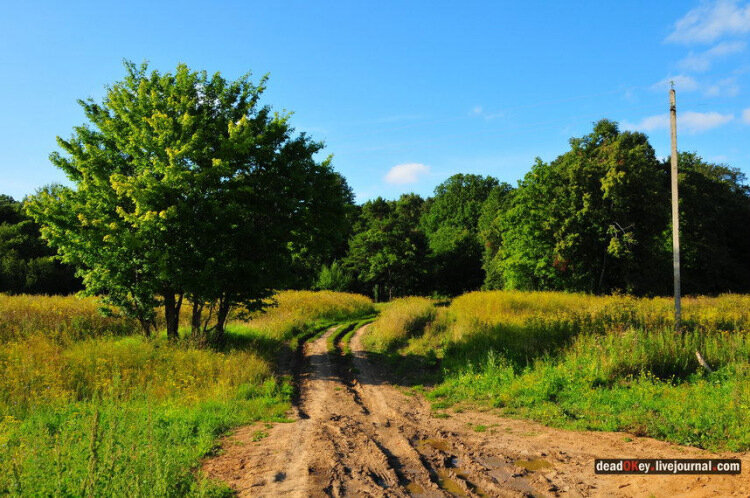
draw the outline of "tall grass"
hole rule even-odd
[[[136,321],[119,316],[106,316],[99,311],[101,307],[99,301],[94,298],[78,298],[74,296],[41,296],[0,294],[0,343],[6,342],[42,333],[47,337],[60,341],[72,340],[109,335],[125,335],[133,333],[137,327]]]
[[[423,297],[407,297],[394,300],[386,306],[380,314],[374,325],[364,338],[364,344],[370,350],[378,352],[389,351],[403,344],[411,337],[421,334],[425,326],[435,318],[435,308],[431,300]]]
[[[714,449],[749,449],[750,441],[750,296],[697,297],[684,299],[684,331],[677,335],[672,329],[672,303],[669,298],[639,299],[627,296],[597,296],[543,292],[530,293],[497,291],[469,293],[454,300],[447,309],[434,310],[432,321],[400,348],[399,354],[439,356],[443,373],[430,396],[442,405],[467,402],[493,405],[509,415],[528,417],[556,426],[605,430],[621,430]],[[715,371],[708,374],[699,364],[694,353],[699,350]]]
[[[249,322],[233,322],[228,328],[229,342],[220,350],[194,347],[189,340],[171,343],[162,336],[145,339],[131,320],[99,315],[95,299],[0,295],[0,494],[50,496],[72,496],[87,495],[170,496],[223,494],[228,491],[224,486],[199,478],[194,470],[200,459],[214,449],[217,437],[233,426],[259,420],[283,420],[293,393],[288,381],[275,375],[275,357],[287,339],[316,320],[354,319],[373,310],[369,299],[351,294],[283,292],[277,295],[278,306]]]
[[[282,340],[288,340],[298,333],[309,323],[315,321],[322,321],[339,322],[352,320],[366,316],[375,312],[374,305],[370,299],[362,295],[349,293],[326,291],[286,291],[276,294],[272,300],[273,306],[266,311],[258,314],[247,323],[248,327],[261,333],[266,336]]]

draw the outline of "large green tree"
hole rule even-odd
[[[494,178],[470,174],[455,174],[435,188],[434,197],[428,201],[425,212],[421,219],[421,224],[428,239],[434,268],[433,279],[433,289],[443,294],[454,295],[481,287],[484,277],[484,272],[482,268],[482,245],[479,237],[478,222],[484,202],[499,182]]]
[[[6,195],[0,195],[0,292],[10,293],[55,294],[67,294],[80,290],[80,282],[76,279],[72,268],[57,261],[54,253],[41,239],[38,226],[23,211],[21,203]]]
[[[750,231],[746,228],[750,220],[750,189],[747,185],[745,176],[738,170],[727,166],[708,163],[694,153],[679,153],[679,175],[682,288],[685,293],[699,294],[729,292],[750,292]],[[671,230],[665,232],[665,245],[671,247]],[[669,165],[666,160],[663,166],[666,175]]]
[[[427,272],[427,241],[418,224],[423,211],[424,200],[420,196],[413,194],[406,194],[396,201],[387,201],[381,198],[369,201],[362,206],[360,217],[355,226],[355,232],[349,243],[349,251],[343,262],[346,269],[356,277],[360,290],[376,297],[389,299],[394,297],[425,292]]]
[[[640,133],[620,132],[615,122],[604,120],[596,123],[593,132],[583,137],[570,139],[571,149],[551,163],[537,162],[523,180],[512,198],[512,205],[501,221],[502,229],[501,268],[505,287],[528,289],[560,289],[600,293],[616,290],[639,293],[665,292],[669,267],[662,262],[667,261],[662,236],[668,213],[668,202],[664,195],[665,173],[645,135]]]
[[[149,72],[147,65],[125,62],[126,77],[108,88],[103,101],[79,101],[89,122],[76,128],[71,139],[57,138],[64,153],[53,153],[50,160],[67,174],[74,187],[54,186],[44,190],[28,201],[28,211],[42,226],[42,234],[66,261],[75,265],[88,293],[99,295],[139,319],[147,333],[154,327],[155,307],[163,305],[168,337],[177,338],[180,309],[185,298],[193,302],[193,331],[200,332],[202,315],[215,316],[213,329],[220,338],[231,307],[239,305],[248,310],[260,309],[275,289],[288,285],[297,278],[297,257],[325,259],[331,247],[323,238],[335,239],[351,200],[351,192],[343,178],[331,169],[330,159],[320,162],[313,158],[323,147],[303,134],[295,134],[288,117],[259,104],[267,79],[256,85],[246,75],[234,81],[179,65],[174,73]]]

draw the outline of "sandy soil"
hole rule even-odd
[[[353,366],[340,356],[326,352],[326,340],[335,330],[304,346],[304,365],[300,379],[301,398],[292,423],[279,423],[269,428],[259,425],[245,427],[223,440],[223,453],[204,462],[203,469],[209,476],[226,481],[241,496],[415,496],[419,497],[466,496],[750,496],[750,454],[715,454],[621,433],[575,432],[552,429],[533,422],[503,418],[488,412],[465,412],[452,414],[449,418],[435,418],[426,400],[389,384],[381,371],[368,361],[361,344],[362,328],[352,338]],[[740,476],[611,476],[593,474],[594,458],[618,458],[623,457],[654,458],[742,458],[743,472]],[[269,434],[259,440],[259,431]],[[477,433],[477,425],[487,428]]]

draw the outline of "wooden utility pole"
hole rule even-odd
[[[669,93],[670,99],[671,150],[671,186],[672,220],[673,258],[674,290],[674,303],[675,307],[674,324],[676,332],[681,329],[681,299],[680,276],[680,250],[679,237],[678,172],[677,134],[676,125],[676,97],[673,83]]]

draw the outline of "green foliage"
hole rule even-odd
[[[164,305],[169,337],[176,337],[178,313],[183,297],[189,297],[199,311],[203,305],[217,308],[217,332],[221,332],[232,305],[256,310],[275,289],[299,278],[300,266],[326,257],[345,235],[339,235],[351,203],[351,193],[343,178],[332,170],[329,159],[317,163],[312,157],[323,148],[304,134],[294,135],[288,117],[258,104],[266,83],[265,77],[255,86],[246,75],[233,82],[179,65],[175,73],[147,72],[147,66],[125,62],[126,78],[110,86],[103,101],[79,101],[90,124],[75,128],[72,138],[57,140],[66,155],[53,153],[50,160],[64,171],[75,187],[51,186],[29,200],[27,210],[42,226],[42,234],[65,261],[75,265],[88,293],[99,295],[141,321],[146,331],[153,327],[155,305]]]
[[[399,296],[418,293],[424,289],[427,273],[427,242],[424,234],[419,227],[419,220],[423,211],[424,200],[416,194],[402,195],[398,201],[388,201],[378,198],[363,205],[359,219],[355,225],[355,235],[350,239],[348,255],[342,264],[356,276],[358,285],[361,291],[389,299]]]
[[[498,183],[495,178],[476,175],[455,174],[435,188],[435,194],[428,204],[424,214],[421,219],[421,224],[428,239],[432,257],[433,273],[433,283],[432,290],[445,295],[456,295],[465,291],[479,288],[484,278],[482,267],[482,248],[478,233],[478,224],[483,204]]]
[[[511,204],[512,195],[514,191],[512,186],[506,183],[502,183],[493,188],[482,206],[477,226],[479,239],[483,245],[483,261],[482,266],[485,273],[483,288],[488,289],[499,289],[503,287],[503,281],[501,267],[500,249],[502,245],[502,229],[500,221]]]
[[[48,294],[67,294],[80,290],[80,283],[74,276],[73,269],[56,260],[54,251],[50,250],[40,237],[39,228],[30,218],[23,213],[22,204],[5,195],[0,195],[0,292],[15,294],[25,293]]]
[[[349,289],[352,283],[352,277],[339,261],[334,261],[330,266],[326,265],[323,265],[319,273],[315,288],[319,290],[345,291]]]
[[[725,166],[707,163],[695,154],[681,153],[679,157],[679,184],[681,215],[680,223],[681,237],[682,289],[687,293],[747,292],[750,288],[750,266],[748,256],[750,252],[750,231],[744,228],[750,218],[750,188],[746,183],[746,178],[739,170]],[[667,231],[664,239],[671,240],[671,232]],[[664,168],[669,168],[665,161]]]
[[[580,139],[571,139],[571,150],[547,165],[539,160],[525,177],[513,197],[512,206],[500,221],[502,229],[501,268],[505,287],[525,289],[560,289],[601,293],[617,290],[639,293],[664,291],[669,266],[662,263],[669,260],[660,237],[667,219],[668,205],[664,189],[664,173],[645,135],[638,133],[620,132],[615,123],[604,120],[596,124],[592,133]]]

